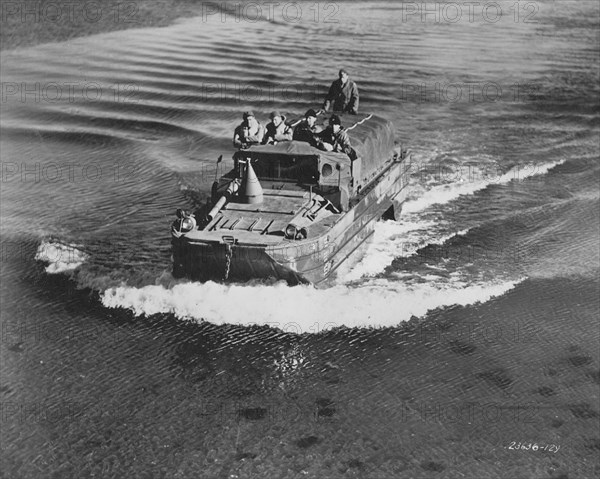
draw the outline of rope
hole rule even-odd
[[[374,115],[370,114],[368,116],[357,122],[350,127],[349,127],[344,130],[348,131],[352,129],[361,124],[372,117]]]

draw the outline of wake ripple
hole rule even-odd
[[[530,165],[532,168],[524,168],[522,164],[509,170],[509,171],[497,177],[486,179],[480,179],[472,181],[466,180],[448,184],[434,186],[417,199],[408,201],[404,204],[403,213],[417,213],[425,210],[435,204],[445,204],[463,195],[471,195],[492,185],[508,184],[512,181],[518,181],[539,175],[545,174],[553,168],[564,163],[566,159],[555,161],[537,165]]]
[[[203,284],[187,282],[170,287],[159,285],[151,285],[140,288],[121,286],[108,289],[100,296],[104,307],[129,309],[137,316],[165,313],[172,314],[181,319],[200,321],[204,320],[217,324],[266,325],[293,333],[314,333],[342,326],[360,328],[387,327],[395,326],[414,317],[422,317],[432,310],[453,305],[468,305],[487,301],[512,289],[524,279],[510,281],[484,282],[471,285],[434,282],[412,285],[384,280],[374,281],[357,288],[341,285],[325,290],[320,290],[308,285],[290,287],[283,283],[272,285],[227,285],[209,282]]]

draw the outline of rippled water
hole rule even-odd
[[[304,8],[298,23],[279,15],[253,22],[227,15],[191,18],[167,28],[131,30],[2,53],[2,347],[3,469],[11,477],[323,477],[592,477],[598,473],[598,257],[599,11],[595,2],[549,2],[500,4],[504,15],[494,23],[479,10],[452,23],[413,13],[414,3],[340,3],[335,10]],[[326,290],[260,282],[231,286],[174,281],[170,274],[169,227],[175,207],[192,206],[207,196],[220,153],[229,161],[232,131],[244,110],[252,109],[263,122],[275,108],[294,119],[319,103],[340,65],[348,68],[360,87],[362,111],[374,111],[394,122],[399,140],[414,151],[410,195],[401,222],[380,222],[364,259],[347,267],[335,285]],[[557,453],[511,450],[511,441],[561,445]]]

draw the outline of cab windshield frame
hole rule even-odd
[[[311,155],[271,153],[245,151],[243,152],[239,151],[235,158],[237,167],[239,160],[246,160],[250,159],[251,164],[259,180],[264,181],[287,182],[311,185],[318,185],[320,176],[319,171],[319,155]]]

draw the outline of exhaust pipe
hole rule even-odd
[[[225,192],[217,202],[208,214],[207,218],[208,224],[212,221],[222,208],[239,189],[240,184],[237,178],[230,182]]]

